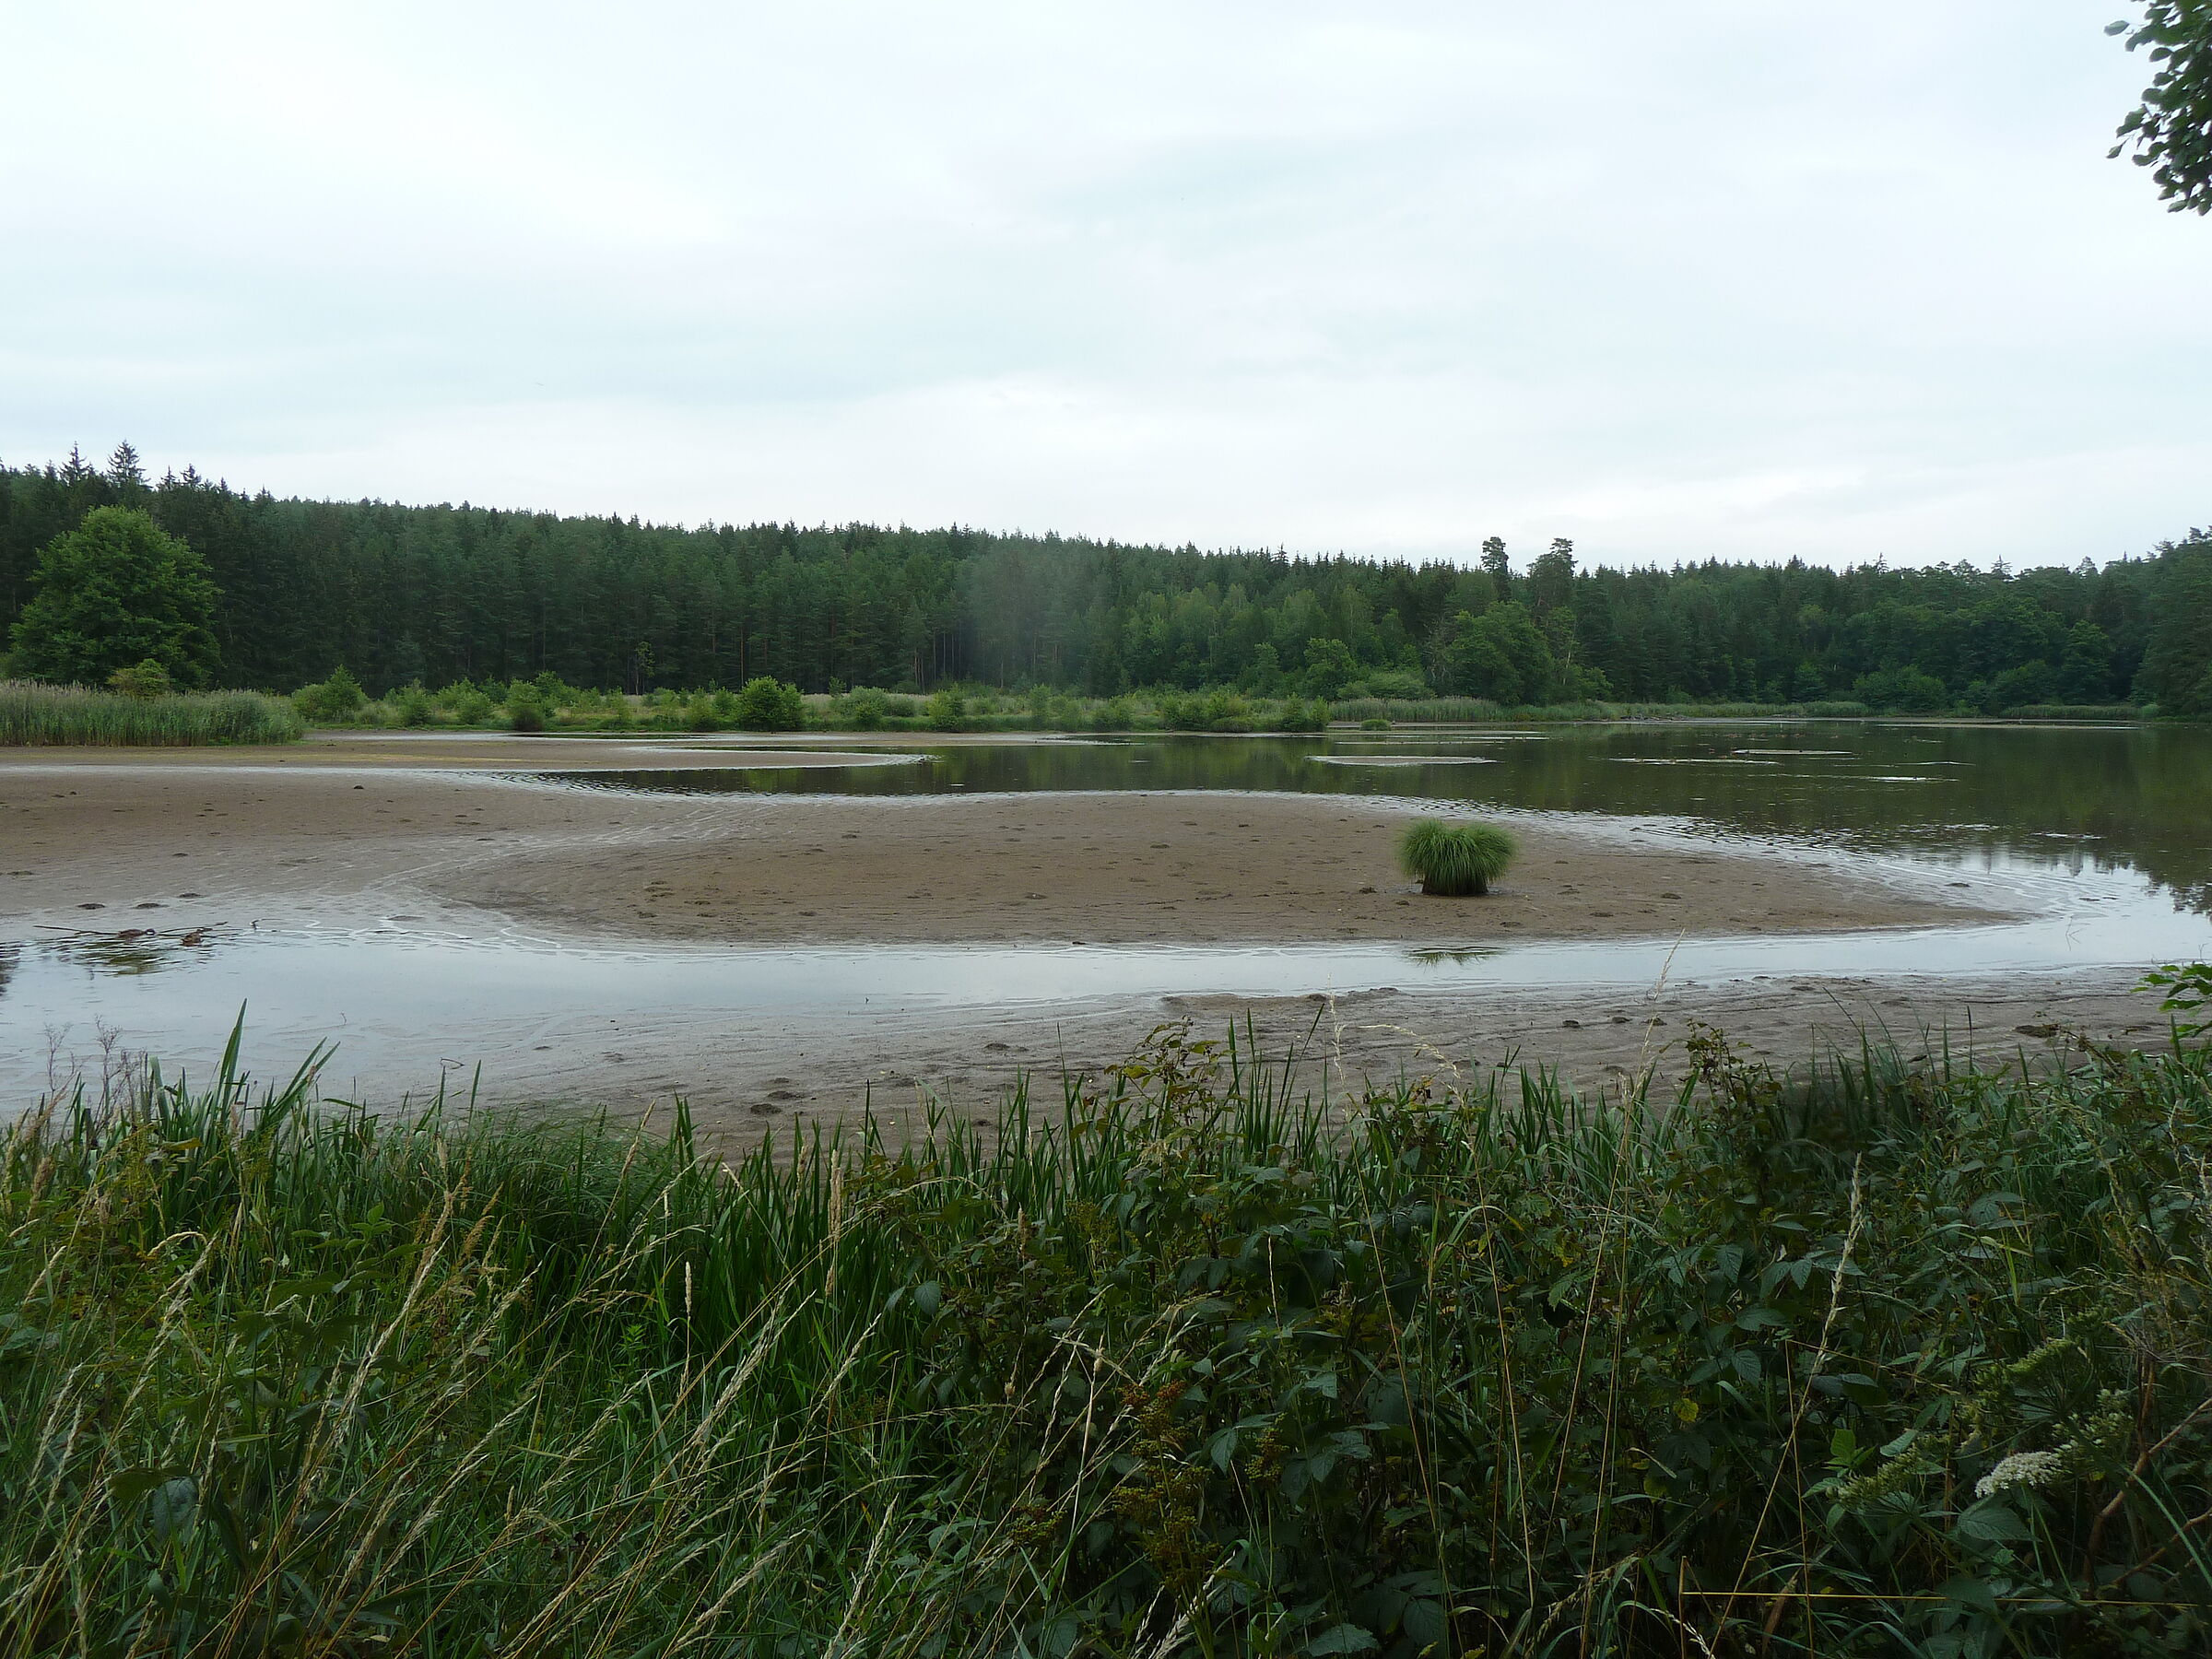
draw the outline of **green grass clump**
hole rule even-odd
[[[1544,1076],[1395,1085],[1331,1106],[1278,1065],[1171,1032],[1037,1115],[1018,1092],[987,1133],[950,1116],[914,1141],[798,1139],[724,1167],[674,1133],[433,1111],[388,1117],[235,1076],[33,1110],[0,1147],[0,1653],[1135,1655],[2171,1653],[2201,1650],[2212,1590],[2211,1071],[2202,1052],[2084,1053],[2076,1071],[1951,1072],[1873,1053],[1791,1079],[1748,1065],[1702,1030],[1679,1099],[1574,1099]]]
[[[23,681],[0,681],[0,745],[82,745],[128,747],[178,747],[200,745],[296,742],[304,733],[304,724],[287,701],[253,692],[172,693],[147,696]]]
[[[1517,843],[1508,832],[1492,825],[1455,824],[1434,818],[1421,818],[1408,827],[1400,839],[1400,860],[1406,873],[1418,878],[1425,894],[1457,897],[1487,894],[1492,883],[1508,868],[1517,853]]]

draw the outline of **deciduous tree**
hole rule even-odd
[[[197,688],[210,682],[218,663],[217,641],[211,625],[218,594],[199,555],[185,542],[162,531],[145,512],[104,506],[88,512],[76,529],[55,537],[42,551],[33,574],[34,595],[11,630],[15,671],[31,677],[91,685],[104,684],[114,673],[152,661],[179,686]]]
[[[2212,212],[2212,0],[2148,0],[2140,25],[2121,21],[2108,25],[2107,33],[2124,34],[2130,52],[2145,48],[2154,74],[2139,105],[2118,128],[2119,142],[2109,154],[2116,158],[2133,146],[2136,164],[2149,169],[2171,211]]]

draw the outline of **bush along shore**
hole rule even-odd
[[[622,732],[969,731],[1313,733],[1331,724],[1444,724],[1498,721],[1547,723],[1682,719],[1858,719],[1887,712],[1866,702],[1830,700],[1794,702],[1588,701],[1510,706],[1483,698],[1263,695],[1228,687],[1191,691],[1158,687],[1109,698],[1086,697],[1040,685],[1014,692],[986,686],[945,685],[926,695],[864,688],[803,696],[795,687],[761,677],[738,689],[665,689],[637,695],[569,685],[549,674],[503,684],[458,683],[436,690],[407,684],[371,699],[353,676],[342,670],[293,694],[291,701],[303,718],[316,725]],[[2155,717],[2157,710],[2124,705],[2005,709],[2003,718],[2115,721]],[[1982,718],[1984,712],[1963,706],[1940,712]]]
[[[2173,1653],[2212,1642],[2212,1071],[2203,1052],[2077,1053],[2071,1070],[1949,1071],[1869,1051],[1789,1079],[1747,1064],[1704,1030],[1680,1100],[1574,1100],[1543,1077],[1405,1084],[1324,1108],[1295,1070],[1172,1030],[1041,1112],[1018,1092],[989,1133],[948,1116],[910,1144],[805,1137],[724,1166],[703,1156],[680,1112],[670,1133],[439,1111],[394,1117],[221,1076],[39,1109],[8,1132],[0,1175],[0,1653],[1182,1654]]]
[[[18,681],[0,681],[0,746],[73,745],[127,747],[178,747],[211,744],[262,744],[295,741],[304,734],[305,724],[288,700],[250,691],[142,694]]]

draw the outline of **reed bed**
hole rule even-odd
[[[946,1116],[911,1143],[804,1135],[723,1167],[677,1112],[668,1133],[436,1109],[403,1117],[315,1099],[311,1075],[256,1089],[236,1073],[46,1104],[7,1134],[0,1169],[0,1654],[1206,1654],[2159,1653],[2204,1650],[2212,1512],[2212,1075],[2202,1053],[2084,1053],[2073,1071],[1953,1072],[1868,1050],[1791,1080],[1746,1064],[1705,1030],[1681,1100],[1576,1100],[1542,1075],[1404,1084],[1330,1105],[1282,1064],[1167,1030],[1122,1068],[1066,1084],[1048,1113],[1018,1090],[988,1130]]]
[[[303,735],[305,725],[286,700],[249,691],[164,694],[149,697],[24,681],[0,681],[0,746],[85,745],[120,747],[171,747],[292,742]]]

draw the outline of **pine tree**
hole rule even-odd
[[[1482,543],[1480,562],[1483,569],[1491,578],[1500,599],[1511,593],[1511,567],[1506,545],[1502,538],[1492,535]]]
[[[144,490],[147,482],[138,454],[128,441],[118,442],[112,454],[107,468],[107,479],[121,491],[135,492]]]

